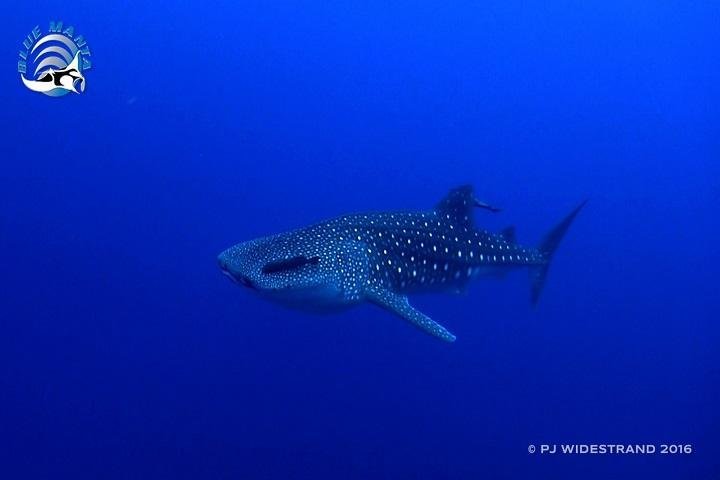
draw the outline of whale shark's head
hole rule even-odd
[[[321,258],[318,245],[299,241],[298,238],[285,235],[277,235],[238,244],[220,253],[217,260],[222,273],[233,281],[270,299],[294,307],[314,310],[321,305],[337,303],[341,295],[341,278],[335,265],[331,264],[330,260]]]

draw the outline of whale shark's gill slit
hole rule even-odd
[[[320,259],[318,255],[310,258],[303,256],[295,256],[297,257],[270,262],[264,265],[262,269],[262,273],[267,274],[277,273],[297,269],[309,264],[318,264]]]

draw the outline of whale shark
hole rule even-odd
[[[586,201],[576,207],[548,233],[537,247],[522,246],[516,242],[514,226],[495,233],[476,228],[473,216],[473,209],[482,208],[495,212],[500,210],[475,198],[472,186],[466,185],[452,189],[432,210],[348,214],[299,229],[239,243],[220,253],[217,259],[221,272],[235,282],[272,301],[294,308],[319,312],[333,312],[364,302],[375,304],[395,314],[426,333],[448,342],[454,342],[457,337],[440,324],[410,305],[408,296],[416,293],[460,291],[472,280],[484,276],[501,276],[512,269],[525,268],[529,270],[531,282],[530,303],[537,304],[552,258],[561,240]]]

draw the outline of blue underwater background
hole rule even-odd
[[[0,196],[0,479],[255,479],[720,478],[720,329],[718,204],[720,194],[720,7],[714,2],[654,1],[323,2],[71,1],[8,2],[0,35],[2,109]],[[531,308],[526,272],[475,282],[465,295],[418,296],[413,303],[459,336],[452,346],[423,334],[387,312],[368,305],[329,317],[281,309],[230,283],[216,267],[216,254],[234,243],[350,212],[430,208],[453,186],[472,182],[479,198],[504,208],[500,214],[477,211],[477,224],[492,231],[516,224],[519,242],[533,245],[582,198],[591,199],[559,248],[538,308]],[[46,32],[48,20],[62,20],[88,39],[93,59],[85,94],[51,98],[24,89],[15,68],[22,39],[37,24]],[[527,453],[529,445],[564,443],[691,443],[691,455],[544,455]]]

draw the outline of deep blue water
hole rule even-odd
[[[720,8],[712,2],[372,2],[100,2],[25,1],[6,6],[0,45],[3,66],[0,196],[0,479],[124,479],[231,478],[235,479],[720,478],[720,329],[718,203],[720,194]],[[477,223],[490,230],[516,224],[520,241],[533,244],[583,197],[591,199],[559,248],[538,309],[529,307],[529,283],[524,272],[475,283],[465,295],[422,296],[413,302],[459,336],[452,346],[422,334],[377,307],[363,306],[339,315],[318,317],[265,303],[222,277],[214,261],[218,252],[232,244],[348,212],[431,208],[450,187],[474,183],[478,196],[503,208],[501,215],[478,212]],[[54,99],[24,89],[15,71],[18,48],[31,27],[56,19],[72,25],[89,40],[93,62],[84,94]],[[691,443],[694,453],[682,455],[529,455],[528,445],[562,443]]]

